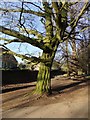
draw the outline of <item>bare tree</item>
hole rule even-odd
[[[42,56],[40,58],[34,57],[29,57],[24,55],[18,54],[10,50],[9,49],[9,53],[16,55],[23,58],[23,59],[27,59],[34,62],[36,61],[40,62],[40,66],[37,78],[36,92],[40,94],[45,93],[43,92],[51,93],[51,77],[50,73],[52,65],[53,60],[59,44],[70,37],[78,22],[81,17],[85,12],[88,7],[89,7],[89,3],[87,2],[84,3],[81,8],[80,13],[78,13],[75,19],[71,22],[67,20],[68,16],[68,10],[69,12],[68,6],[71,6],[72,4],[67,2],[63,2],[63,0],[60,1],[62,2],[42,2],[42,8],[39,3],[27,2],[20,2],[20,6],[18,2],[15,7],[12,1],[12,3],[5,3],[11,6],[10,8],[6,8],[2,7],[0,8],[2,16],[3,19],[6,20],[0,27],[0,32],[1,32],[10,36],[12,36],[16,38],[12,40],[10,38],[8,41],[8,38],[4,39],[7,43],[18,42],[27,43],[39,48],[43,50]],[[41,22],[39,23],[42,24],[45,30],[44,29],[44,33],[43,33],[34,27],[33,28],[33,23],[35,27],[35,25],[36,23],[31,20],[32,16],[34,20],[38,17]],[[72,27],[68,34],[66,34],[66,30],[72,23]],[[8,19],[4,19],[3,16],[3,15],[7,17],[7,13],[9,17]],[[5,26],[5,22],[6,23],[10,23],[9,25],[7,24],[6,28]],[[11,19],[15,24],[11,24]],[[16,18],[12,16],[20,16]]]

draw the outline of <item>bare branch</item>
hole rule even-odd
[[[32,2],[23,2],[25,3],[29,3],[38,8],[42,11],[45,12],[41,7],[37,5]]]
[[[36,15],[41,17],[45,17],[45,14],[44,13],[31,10],[27,10],[23,9],[23,12],[24,13],[28,13]],[[10,9],[0,8],[0,11],[9,12],[21,12],[22,10],[22,9]]]
[[[43,39],[42,41],[38,41],[38,39],[27,37],[14,30],[11,30],[2,26],[0,26],[0,32],[1,32],[8,35],[15,37],[19,39],[23,42],[29,43],[30,44],[36,47],[38,47],[43,50],[45,51],[49,50],[47,51],[51,51],[52,50],[50,46],[46,46],[43,42]]]
[[[0,38],[0,40],[4,40],[6,43],[3,44],[6,45],[11,43],[14,42],[22,42],[22,40],[18,39],[10,39],[4,38]]]
[[[46,62],[50,62],[51,60],[52,59],[47,59],[45,60],[40,58],[34,57],[36,56],[31,56],[29,57],[25,55],[21,54],[17,54],[17,53],[12,51],[5,46],[1,44],[0,45],[1,46],[5,48],[6,48],[7,51],[2,54],[8,53],[14,55],[23,59],[25,59],[29,61],[29,62],[33,62],[34,63],[39,62],[37,63],[41,62],[45,63]]]
[[[74,19],[70,24],[70,25],[73,24],[72,28],[69,34],[66,38],[66,39],[69,38],[75,28],[76,27],[79,20],[86,11],[86,8],[87,10],[89,6],[89,2],[87,1],[81,10],[76,20]]]
[[[41,39],[39,40],[43,39],[43,35],[36,30],[31,30],[27,28],[26,27],[26,31],[30,34],[34,35],[35,36],[39,39]],[[20,30],[23,32],[25,32],[25,29],[21,28]]]
[[[80,30],[80,32],[84,32],[86,30],[90,28],[90,26],[88,26]]]

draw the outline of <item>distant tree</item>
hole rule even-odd
[[[81,69],[83,73],[90,74],[90,43],[88,40],[87,43],[85,39],[84,41],[82,41],[80,42],[80,46],[79,46],[77,54],[78,54],[78,60],[80,68]]]
[[[81,29],[82,33],[81,31],[81,34],[79,34],[79,40],[77,46],[77,53],[79,65],[82,71],[87,74],[90,74],[90,16],[89,18],[90,14],[90,9],[89,7],[86,11],[86,13],[83,18],[83,20],[79,22],[78,29]],[[86,22],[85,20],[86,18]]]

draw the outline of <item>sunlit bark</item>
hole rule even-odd
[[[68,24],[67,25],[67,20],[68,4],[62,0],[60,1],[62,2],[52,2],[51,0],[51,4],[48,2],[43,2],[43,0],[42,0],[43,10],[41,9],[38,5],[38,8],[40,8],[40,11],[35,11],[28,9],[26,10],[23,5],[25,4],[23,2],[22,7],[21,9],[10,9],[0,8],[1,11],[5,12],[5,14],[8,12],[16,13],[20,12],[21,13],[20,16],[19,23],[20,31],[19,31],[15,31],[18,29],[11,29],[0,26],[0,32],[14,37],[16,38],[18,38],[11,41],[10,39],[8,43],[15,42],[25,42],[39,48],[43,50],[43,52],[41,58],[36,58],[29,59],[29,57],[23,55],[19,55],[19,53],[18,56],[25,59],[38,61],[40,62],[40,66],[37,78],[36,92],[40,94],[47,92],[51,93],[51,69],[53,60],[58,47],[59,43],[63,42],[63,38],[67,37],[66,38],[66,39],[71,35],[75,28],[78,22],[81,17],[85,12],[85,11],[88,7],[89,6],[87,2],[85,4],[82,8],[76,19],[70,22],[72,23]],[[22,14],[26,14],[26,13],[35,15],[41,17],[41,19],[44,18],[44,23],[43,23],[46,32],[44,36],[34,29],[35,30],[30,29],[30,31],[27,26],[25,26],[23,22],[25,18],[23,18]],[[70,32],[66,37],[65,35],[67,34],[64,34],[67,27],[67,26],[71,26],[72,28]],[[76,50],[74,41],[72,41],[73,47],[73,54],[76,58]],[[8,52],[15,55],[17,55],[17,54],[11,51]],[[27,35],[26,36],[22,34],[24,31]],[[30,3],[32,4],[37,7],[34,3]],[[34,36],[35,37],[30,37],[30,36]],[[23,27],[24,29],[21,28]],[[22,33],[21,32],[19,32],[22,31]],[[28,34],[28,38],[27,36]],[[27,3],[28,5],[28,2]]]
[[[51,93],[51,73],[52,59],[50,62],[42,63],[40,63],[39,74],[38,72],[37,81],[36,91],[41,94],[45,92],[47,93]],[[48,53],[43,53],[42,56],[43,59],[47,59],[51,57],[50,56]]]

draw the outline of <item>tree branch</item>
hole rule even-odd
[[[42,11],[45,12],[41,7],[35,4],[33,3],[35,2],[26,2],[26,1],[23,3],[29,3],[38,8]]]
[[[38,41],[38,39],[27,37],[14,30],[11,30],[2,26],[0,26],[0,32],[1,32],[8,35],[15,37],[19,39],[23,42],[29,43],[30,44],[36,47],[38,47],[43,50],[46,51],[51,51],[52,50],[50,46],[46,46],[43,42],[43,39],[42,41]]]
[[[4,40],[6,43],[3,44],[6,45],[11,43],[14,42],[22,42],[22,40],[18,39],[13,39],[1,38],[0,36],[0,40]]]
[[[77,25],[79,20],[81,17],[86,11],[86,8],[87,10],[89,6],[89,2],[87,1],[81,10],[76,20],[74,19],[70,24],[70,25],[73,24],[72,28],[69,34],[66,38],[66,39],[69,38],[73,31]]]
[[[27,28],[26,27],[26,31],[30,34],[34,35],[35,36],[39,39],[41,40],[41,38],[42,40],[44,36],[36,30],[31,30]],[[19,29],[23,32],[25,32],[25,29],[23,28]]]
[[[23,13],[27,13],[36,15],[41,17],[45,17],[45,14],[44,13],[31,10],[27,10],[23,9],[23,12]],[[22,9],[10,9],[0,8],[1,11],[8,12],[21,12],[22,10]]]
[[[37,63],[41,62],[45,63],[46,62],[50,62],[51,60],[52,59],[43,60],[45,59],[38,58],[34,56],[29,57],[25,55],[21,54],[17,54],[17,53],[12,51],[5,46],[0,44],[0,46],[4,47],[4,49],[5,47],[7,51],[5,52],[3,52],[3,54],[8,53],[14,55],[23,59],[25,59],[29,61],[34,63],[39,62]]]
[[[6,47],[6,52],[3,52],[3,54],[7,53],[12,54],[23,59],[30,60],[28,61],[34,62],[38,62],[36,61],[40,62],[40,59],[36,57],[29,57],[25,55],[20,54],[16,54],[18,53],[12,51],[5,46],[4,45],[0,45],[3,46],[5,49]]]

